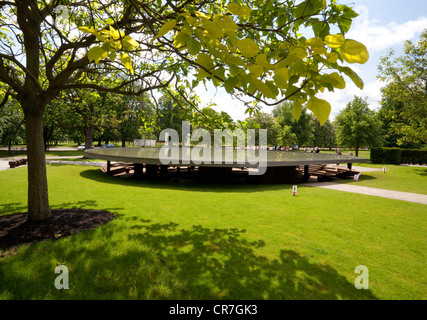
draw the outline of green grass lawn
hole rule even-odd
[[[50,165],[48,169],[50,201],[52,209],[74,207],[108,210],[116,214],[116,219],[97,229],[54,241],[41,242],[35,245],[21,247],[15,255],[0,258],[0,298],[7,299],[427,299],[427,277],[425,272],[427,233],[426,206],[408,202],[310,187],[299,186],[297,196],[292,196],[291,185],[234,185],[226,186],[135,181],[104,175],[97,168],[65,165]],[[0,172],[0,215],[26,211],[26,168],[17,169]],[[69,270],[70,290],[55,290],[54,282],[57,275],[54,271],[57,264],[65,264]],[[369,268],[369,290],[356,290],[354,284],[357,275],[354,271],[359,264]]]
[[[363,172],[357,182],[352,180],[338,180],[337,183],[347,183],[357,185],[384,189],[423,194],[427,194],[427,167],[420,166],[410,167],[412,166],[376,164],[365,163],[361,164],[355,164],[355,166],[361,166],[381,169],[385,167],[387,172],[381,171]]]

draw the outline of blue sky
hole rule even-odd
[[[327,100],[332,105],[331,120],[352,100],[355,95],[366,98],[371,109],[378,110],[381,97],[380,89],[383,84],[377,80],[377,67],[381,57],[386,55],[392,48],[397,56],[401,55],[403,46],[405,40],[417,41],[422,30],[427,28],[427,0],[354,0],[346,2],[338,1],[353,7],[360,14],[354,21],[352,27],[346,37],[362,42],[367,46],[370,56],[369,60],[365,65],[355,64],[350,65],[363,80],[365,84],[364,90],[359,89],[347,78],[347,85],[345,89],[321,94],[317,97]],[[236,120],[243,120],[245,117],[243,105],[239,102],[231,99],[229,95],[223,90],[217,90],[213,86],[209,86],[208,91],[200,90],[199,94],[203,103],[215,102],[218,106],[213,108],[219,111],[225,111]],[[263,112],[271,112],[272,107],[264,107]]]

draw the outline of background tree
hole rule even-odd
[[[267,145],[272,146],[277,144],[278,142],[280,127],[272,115],[264,112],[258,112],[258,113],[249,117],[244,120],[250,122],[254,122],[258,124],[257,129],[267,129]],[[259,138],[258,136],[260,132],[256,131],[256,144],[259,145]]]
[[[0,145],[4,145],[8,146],[8,153],[9,157],[12,156],[11,148],[13,144],[21,144],[25,142],[25,126],[23,125],[24,119],[24,115],[20,110],[17,102],[10,99],[0,109]]]
[[[379,74],[378,78],[385,82],[386,86],[382,88],[381,116],[385,124],[385,130],[392,144],[395,140],[396,145],[409,147],[420,146],[426,143],[427,139],[427,34],[427,30],[423,30],[420,39],[416,42],[406,41],[404,45],[404,55],[395,59],[393,50],[385,57],[382,58],[379,67],[378,65]]]
[[[289,102],[285,102],[277,106],[273,110],[273,115],[279,125],[286,134],[282,135],[281,141],[283,146],[286,139],[286,145],[291,145],[298,144],[299,146],[310,145],[313,139],[313,128],[312,115],[308,113],[306,108],[303,108],[297,118],[295,118],[295,114],[293,112],[293,103]],[[287,141],[291,138],[290,133],[295,135],[294,141]]]
[[[168,95],[162,95],[156,102],[154,118],[156,128],[156,135],[158,138],[161,131],[168,128],[176,130],[180,135],[182,130],[182,121],[187,120],[188,118],[188,110],[182,107],[182,103],[177,103],[173,98]]]
[[[355,155],[358,156],[359,148],[364,147],[374,147],[382,144],[381,129],[381,124],[375,112],[369,109],[367,101],[359,97],[355,96],[352,102],[348,103],[345,109],[342,110],[335,119],[336,126],[337,144],[343,147],[355,148]]]
[[[142,122],[143,115],[149,113],[154,114],[153,110],[154,106],[150,101],[148,95],[144,94],[140,96],[122,96],[122,102],[115,105],[119,108],[116,111],[119,122],[117,130],[122,143],[122,147],[125,147],[127,141],[132,141],[141,138],[141,126],[143,126],[143,120]]]
[[[190,108],[195,106],[189,97],[199,82],[210,80],[217,86],[224,86],[227,91],[238,96],[247,95],[260,102],[278,98],[277,103],[287,100],[294,100],[295,113],[299,113],[304,102],[323,124],[330,112],[330,103],[316,97],[317,93],[325,88],[331,90],[343,88],[345,82],[341,74],[348,75],[360,89],[364,84],[353,70],[339,63],[365,63],[369,57],[366,47],[359,42],[344,38],[357,14],[347,6],[321,0],[291,1],[287,2],[252,0],[245,4],[205,1],[155,1],[147,2],[133,1],[89,1],[67,2],[66,8],[58,1],[0,1],[0,81],[11,88],[13,97],[18,100],[25,115],[28,165],[28,211],[30,220],[42,220],[50,217],[48,197],[43,132],[43,116],[46,106],[67,89],[92,89],[123,94],[140,94],[162,88],[171,94],[184,96]],[[118,80],[112,87],[92,80],[91,75],[101,73]],[[312,29],[315,37],[308,39],[300,36],[298,31],[305,26]],[[66,23],[57,23],[58,18],[66,10]],[[336,25],[341,33],[330,35],[330,27]],[[193,80],[187,80],[194,70]]]
[[[328,119],[322,126],[316,117],[312,117],[313,128],[314,126],[312,145],[324,148],[328,148],[330,149],[336,145],[336,135],[335,133],[336,129],[333,123]]]

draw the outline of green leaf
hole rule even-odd
[[[338,54],[335,52],[330,52],[327,56],[327,61],[333,63],[335,63],[338,59]]]
[[[369,58],[369,54],[367,50],[366,46],[359,42],[354,40],[346,40],[345,44],[341,48],[341,56],[346,62],[351,63],[356,63],[363,64],[367,62]]]
[[[267,54],[258,54],[256,58],[256,64],[260,65],[261,66],[266,68],[270,68],[271,66],[269,62],[267,60]]]
[[[331,48],[338,48],[344,45],[346,41],[343,35],[339,34],[335,34],[337,35],[327,35],[325,38],[325,43]]]
[[[88,57],[89,61],[95,61],[95,63],[99,63],[99,61],[108,57],[109,52],[105,50],[100,46],[94,46],[96,47],[92,47],[88,52]]]
[[[128,69],[133,75],[134,71],[134,70],[132,66],[131,59],[127,53],[125,52],[121,52],[119,56],[121,62],[122,62],[126,69]]]
[[[210,69],[214,66],[212,58],[208,55],[204,53],[200,53],[197,57],[196,62],[198,64],[209,70]]]
[[[241,8],[239,4],[235,3],[229,3],[227,6],[228,11],[233,14],[237,14],[236,15],[239,13],[240,9]]]
[[[253,64],[249,66],[248,69],[252,75],[253,74],[256,77],[258,77],[262,75],[264,71],[264,67],[261,66],[256,64]]]
[[[224,16],[223,18],[223,22],[221,25],[223,28],[225,33],[230,32],[234,32],[237,28],[238,27],[236,23],[228,16]]]
[[[302,111],[302,105],[298,103],[294,103],[291,110],[291,113],[296,120],[299,121]]]
[[[171,30],[176,26],[176,21],[171,20],[167,22],[160,28],[160,29],[158,33],[154,38],[155,39],[163,36]]]
[[[238,81],[237,77],[229,77],[231,78],[227,78],[224,82],[224,88],[226,89],[227,93],[231,93],[233,90],[236,85],[237,87]]]
[[[277,97],[267,84],[260,80],[257,80],[252,83],[256,86],[256,89],[260,91],[266,98],[270,98],[273,99]]]
[[[275,74],[273,77],[277,87],[283,89],[287,89],[288,85],[289,75],[289,69],[285,68],[283,68],[275,70]]]
[[[322,39],[317,37],[313,38],[311,38],[306,41],[305,44],[306,46],[310,46],[312,48],[324,47],[324,43]]]
[[[228,11],[233,14],[236,15],[240,16],[243,19],[247,19],[250,15],[252,10],[246,5],[240,6],[239,4],[235,3],[229,3],[227,7]]]
[[[363,90],[364,86],[364,84],[363,80],[351,69],[352,68],[339,66],[338,69],[341,73],[342,72],[348,76],[354,83],[359,89]]]
[[[139,43],[134,39],[128,35],[124,37],[122,41],[123,42],[123,46],[124,50],[133,50],[139,46]]]
[[[256,43],[252,40],[248,38],[240,40],[237,42],[237,46],[242,53],[246,58],[250,58],[255,56],[259,53],[260,49]]]
[[[305,59],[307,56],[307,52],[304,48],[297,46],[298,47],[294,47],[290,50],[290,54],[295,56],[296,57],[301,60]]]
[[[187,48],[188,52],[192,55],[196,55],[200,52],[201,48],[201,43],[195,39],[194,39],[190,37],[187,42]]]
[[[78,27],[79,30],[85,33],[87,33],[96,34],[97,32],[98,31],[89,27],[81,26],[83,27]]]
[[[325,123],[328,118],[331,111],[331,107],[329,103],[325,100],[314,97],[311,97],[309,101],[307,103],[307,108],[313,112],[316,117],[317,117],[321,125]]]
[[[187,46],[187,42],[192,38],[186,33],[181,31],[176,34],[176,35],[173,42],[174,46],[178,49],[182,49]]]
[[[203,23],[202,28],[203,26],[203,29],[207,30],[210,37],[216,39],[222,37],[223,33],[222,29],[214,22],[207,19],[202,19]]]
[[[246,5],[243,5],[241,8],[240,13],[238,14],[241,18],[245,19],[249,18],[250,15],[252,10]]]
[[[331,74],[326,74],[321,76],[321,84],[326,87],[332,86],[333,87],[340,89],[344,89],[346,86],[345,79],[336,72],[335,72]]]

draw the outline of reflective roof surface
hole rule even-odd
[[[184,148],[174,147],[170,148],[144,147],[130,147],[126,148],[89,149],[85,151],[85,156],[89,158],[111,161],[141,163],[163,165],[183,165],[237,167],[257,167],[261,163],[268,166],[291,166],[315,164],[330,164],[362,162],[369,162],[366,158],[344,155],[339,155],[331,153],[313,153],[297,151],[273,151],[246,149],[208,148]]]

